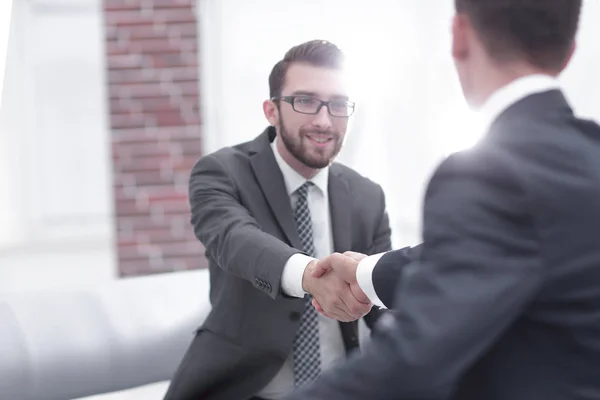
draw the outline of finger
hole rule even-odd
[[[316,311],[320,313],[324,313],[323,309],[319,303],[313,298],[312,300],[312,304]]]
[[[339,311],[338,312],[334,312],[329,314],[325,313],[323,315],[328,317],[329,318],[336,320],[340,322],[352,322],[357,320],[358,319],[353,316]]]
[[[367,255],[360,253],[352,251],[347,251],[343,253],[344,255],[353,259],[357,261],[361,261],[363,258],[367,257]]]
[[[331,264],[326,262],[324,261],[326,260],[319,260],[321,261],[317,261],[315,265],[311,274],[312,276],[316,278],[321,276],[331,269]]]
[[[337,320],[343,322],[350,322],[355,320],[355,318],[347,312],[341,307],[334,305],[330,308],[328,306],[326,311],[313,297],[312,304],[314,308],[321,314],[329,318]]]
[[[331,267],[337,276],[347,283],[351,283],[356,281],[356,273],[358,262],[352,258],[341,255],[331,260]]]
[[[351,291],[355,298],[360,302],[366,304],[372,304],[371,300],[369,298],[360,287],[357,283],[351,283],[350,286]]]
[[[342,294],[341,299],[344,305],[343,309],[344,313],[350,316],[355,320],[360,318],[367,314],[371,310],[372,306],[370,303],[366,304],[357,300],[354,296],[350,290],[348,290]]]
[[[312,304],[316,311],[320,314],[326,317],[330,318],[324,311],[318,302],[313,298],[312,300]]]

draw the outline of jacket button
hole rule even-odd
[[[293,321],[298,321],[300,319],[301,315],[299,312],[291,312],[290,315],[290,319]]]

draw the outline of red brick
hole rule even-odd
[[[167,110],[177,110],[177,104],[172,100],[170,96],[164,96],[136,99],[141,109],[145,112],[155,112]]]
[[[157,157],[170,156],[174,151],[174,145],[172,144],[155,141],[147,141],[145,142],[139,142],[134,144],[128,143],[120,143],[114,146],[114,150],[125,156],[135,157],[152,156],[159,156]]]
[[[159,139],[160,132],[152,129],[113,129],[112,133],[112,137],[113,143],[121,144],[124,143],[133,143],[146,142]]]
[[[156,68],[185,67],[190,66],[196,67],[198,66],[197,61],[190,60],[190,58],[183,53],[178,53],[174,54],[156,54],[148,55],[146,59],[149,66]],[[191,57],[196,57],[193,53]]]
[[[203,247],[194,236],[190,221],[189,203],[187,195],[190,170],[201,155],[202,129],[199,102],[197,27],[194,7],[196,2],[189,0],[104,0],[108,83],[108,94],[112,132],[113,179],[118,256],[120,276],[134,276],[176,270],[202,268],[207,266]]]
[[[120,37],[125,38],[131,41],[134,41],[138,39],[154,39],[163,38],[167,36],[166,27],[162,27],[153,23],[144,23],[136,25],[128,26],[113,27],[120,33]]]
[[[149,218],[150,214],[139,216],[122,216],[117,219],[117,230],[134,234],[140,231],[151,229],[164,228],[170,228],[170,222],[166,221],[158,220],[156,221]]]
[[[194,15],[189,8],[175,9],[177,8],[161,8],[148,12],[143,12],[139,10],[110,11],[106,12],[106,18],[105,18],[107,25],[114,25],[118,27],[123,27],[135,25],[140,25],[154,23],[186,23],[195,22],[196,20]]]
[[[165,8],[183,8],[190,9],[196,5],[197,0],[153,0],[152,4],[154,9]]]
[[[115,212],[117,216],[129,216],[144,215],[148,214],[149,206],[141,204],[135,200],[121,200],[116,202]]]
[[[144,68],[142,57],[139,55],[131,54],[126,55],[117,55],[108,57],[108,68],[113,70],[132,69],[136,69],[138,70]]]
[[[148,1],[138,0],[104,0],[104,11],[123,11],[135,9],[139,9],[146,4],[150,4],[153,9],[164,8],[188,8],[195,4],[195,0],[152,0],[151,4]]]
[[[149,119],[143,114],[123,114],[117,115],[113,114],[111,120],[111,127],[116,129],[129,128],[137,128],[144,127],[149,125]]]
[[[167,189],[147,190],[144,193],[148,202],[151,204],[154,204],[166,201],[187,201],[187,192],[182,192],[178,191],[174,188]]]
[[[150,251],[159,251],[163,254],[167,254],[170,256],[192,256],[197,254],[199,249],[199,242],[183,241],[184,242],[172,243],[165,243],[160,245],[154,246],[149,246]]]
[[[196,37],[198,29],[198,25],[195,23],[180,23],[176,24],[168,24],[168,34],[170,37],[185,38],[192,38]]]
[[[180,39],[176,40],[165,38],[158,38],[160,39],[144,40],[138,40],[132,43],[128,47],[134,52],[142,54],[153,54],[157,53],[162,54],[176,53],[194,51],[196,44],[194,39]]]
[[[164,202],[152,204],[150,208],[152,212],[159,212],[165,214],[173,214],[190,213],[190,206],[186,200],[185,202],[179,201],[172,201],[170,202]]]
[[[173,177],[169,175],[161,173],[158,169],[153,171],[137,171],[134,173],[129,175],[133,176],[135,180],[136,186],[140,187],[143,186],[147,186],[151,188],[166,188],[170,187],[173,183]],[[125,175],[129,174],[123,173]]]
[[[200,242],[198,242],[198,251],[202,256],[172,256],[166,255],[162,257],[166,265],[182,266],[181,270],[193,270],[203,268],[207,268],[208,264],[206,259],[203,254],[204,252],[203,248]]]

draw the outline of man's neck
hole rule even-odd
[[[488,69],[479,75],[475,81],[478,90],[471,97],[470,105],[474,109],[480,109],[489,99],[492,95],[502,88],[519,79],[528,76],[541,74],[556,77],[556,74],[552,74],[547,71],[532,67],[526,64],[522,64],[512,63]]]

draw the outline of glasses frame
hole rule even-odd
[[[336,118],[348,118],[354,114],[355,110],[355,102],[347,100],[344,100],[348,103],[348,107],[352,110],[349,115],[345,116],[336,115],[332,113],[330,107],[329,109],[329,104],[334,101],[340,101],[338,100],[324,101],[312,96],[304,95],[293,95],[289,96],[274,97],[270,99],[273,101],[280,100],[290,104],[295,112],[302,114],[309,115],[315,115],[319,113],[323,106],[326,107],[329,115]],[[317,108],[315,112],[310,112],[300,111],[296,109],[294,103],[296,98],[308,98],[316,100],[320,103]]]

